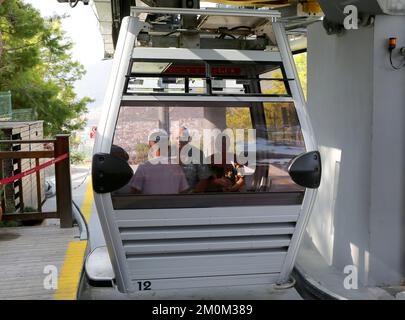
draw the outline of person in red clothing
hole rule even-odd
[[[220,154],[217,153],[210,156],[208,161],[212,175],[207,191],[216,192],[238,192],[245,184],[245,177],[243,173],[243,166],[237,163],[236,159],[236,155],[228,150],[225,137],[219,136],[217,141],[219,141],[220,148],[216,148],[221,150]]]

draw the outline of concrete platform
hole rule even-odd
[[[192,289],[162,290],[158,292],[147,292],[128,294],[123,294],[119,292],[114,288],[90,287],[87,283],[83,283],[80,299],[85,300],[166,300],[303,300],[294,288],[278,290],[271,285],[232,286]]]
[[[79,240],[75,238],[78,234],[78,228],[65,229],[61,229],[57,223],[52,223],[39,226],[30,227],[0,228],[0,300],[11,299],[39,299],[44,300],[53,299],[56,290],[44,288],[44,281],[47,275],[43,270],[48,266],[55,266],[59,271],[64,262],[66,252],[69,242]]]
[[[81,273],[87,241],[79,241],[79,231],[77,227],[66,229],[60,228],[58,219],[47,219],[39,226],[7,228],[0,228],[0,300],[9,299],[32,299],[36,300],[63,299],[75,299]],[[72,178],[73,200],[82,208],[89,180],[89,166],[71,167]],[[44,289],[44,281],[47,275],[43,270],[48,266],[55,266],[57,271],[58,289]],[[56,211],[56,200],[53,196],[47,200],[42,208],[44,212]]]
[[[306,233],[305,235],[298,254],[295,266],[296,272],[298,272],[303,283],[301,286],[307,287],[307,291],[317,291],[316,295],[322,299],[351,300],[394,300],[395,296],[384,288],[368,286],[363,286],[359,281],[357,289],[346,289],[344,286],[344,281],[347,274],[327,264],[325,260],[318,251]]]

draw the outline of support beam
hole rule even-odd
[[[136,15],[140,13],[162,14],[185,15],[197,15],[220,16],[245,17],[276,19],[281,17],[280,11],[270,10],[262,10],[240,9],[222,9],[218,8],[212,9],[194,9],[178,8],[156,7],[131,7],[131,15]]]
[[[71,181],[70,168],[70,158],[68,158],[55,164],[55,170],[57,210],[60,216],[60,222],[61,228],[70,228],[73,226],[72,197]],[[69,135],[56,135],[55,151],[55,157],[61,156],[66,153],[69,154]]]
[[[60,217],[58,213],[56,212],[45,212],[47,213],[40,212],[37,212],[33,213],[28,213],[8,214],[4,214],[2,220],[7,221],[21,221],[34,220],[53,219],[57,218],[56,219]]]
[[[264,50],[269,44],[268,39],[264,38],[260,38],[253,40],[234,39],[228,40],[229,39],[207,38],[200,38],[200,49],[223,49],[246,50]],[[152,36],[145,33],[139,35],[138,38],[141,44],[146,46],[152,43],[152,47],[180,47],[180,41],[178,37],[156,36]]]

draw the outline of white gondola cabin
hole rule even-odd
[[[247,50],[180,48],[136,47],[139,31],[147,32],[149,27],[135,16],[123,19],[103,113],[98,127],[93,162],[93,182],[95,202],[115,276],[115,282],[120,292],[153,291],[188,288],[197,292],[201,287],[286,283],[289,278],[304,229],[308,220],[315,192],[320,182],[321,164],[293,59],[283,27],[279,22],[270,23],[278,50]],[[227,10],[211,10],[209,16],[221,17],[229,14]],[[261,19],[265,13],[257,11]]]

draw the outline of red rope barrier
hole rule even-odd
[[[24,177],[34,173],[54,164],[68,158],[69,157],[68,153],[61,155],[40,165],[22,172],[16,175],[0,180],[0,186],[6,184],[7,184],[16,180],[22,179]]]

